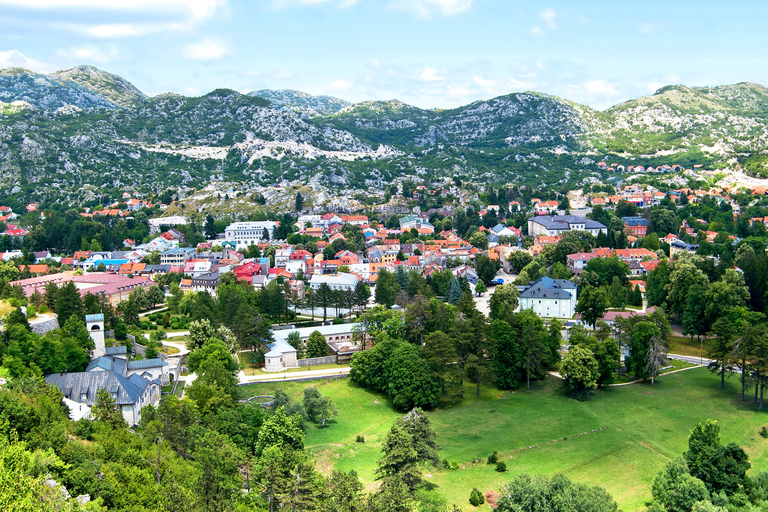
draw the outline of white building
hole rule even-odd
[[[333,290],[337,290],[354,291],[359,281],[358,277],[352,274],[344,273],[339,273],[336,275],[325,275],[313,274],[313,275],[310,281],[310,287],[314,292],[324,283],[328,285]]]
[[[538,315],[542,317],[573,318],[577,301],[577,288],[575,284],[569,281],[560,279],[553,279],[545,276],[529,284],[524,286],[519,296],[518,312],[530,308]]]
[[[528,232],[529,236],[559,236],[566,231],[586,231],[595,236],[601,233],[607,233],[607,229],[605,225],[587,218],[573,215],[561,215],[549,216],[545,215],[528,219]]]
[[[186,218],[181,216],[170,216],[168,217],[154,218],[147,221],[150,227],[150,236],[160,232],[161,226],[169,226],[186,225],[188,222]]]
[[[249,222],[236,222],[231,224],[225,228],[225,241],[234,243],[236,250],[247,249],[252,245],[260,244],[263,240],[267,241],[273,239],[274,235],[274,231],[278,223],[271,221],[251,221]]]

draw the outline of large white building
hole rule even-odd
[[[577,301],[577,286],[572,282],[561,279],[554,279],[545,276],[529,284],[524,286],[519,296],[518,312],[530,308],[538,315],[542,317],[573,318]]]
[[[236,222],[229,225],[225,228],[225,241],[234,243],[236,246],[236,250],[247,249],[252,245],[260,244],[263,240],[267,241],[274,238],[274,233],[277,223],[272,221],[250,221],[248,222]]]
[[[310,288],[313,290],[317,290],[323,283],[327,284],[333,290],[354,291],[359,281],[358,277],[352,274],[344,273],[339,273],[336,275],[327,275],[313,274],[313,275],[310,281]]]
[[[595,236],[601,233],[607,233],[606,226],[596,221],[583,217],[571,215],[558,215],[552,216],[545,215],[528,219],[528,232],[529,236],[558,236],[567,231],[586,231]]]

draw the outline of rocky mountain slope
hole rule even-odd
[[[455,176],[476,181],[558,186],[591,177],[602,178],[595,162],[605,159],[648,165],[676,163],[723,167],[740,164],[758,174],[767,172],[765,150],[768,139],[768,91],[760,85],[746,83],[712,88],[665,87],[653,95],[626,102],[602,112],[559,98],[533,92],[511,94],[448,110],[425,110],[393,100],[352,104],[336,98],[311,96],[297,91],[258,91],[247,96],[224,88],[196,98],[169,94],[148,98],[125,79],[92,67],[83,66],[45,76],[18,68],[0,70],[0,187],[5,197],[20,201],[105,201],[128,188],[146,191],[202,189],[212,182],[226,182],[247,195],[249,188],[282,182],[315,183],[353,195],[380,193],[392,181]]]
[[[353,104],[349,102],[335,97],[322,95],[318,96],[313,96],[303,92],[289,89],[285,90],[267,90],[251,91],[249,95],[263,98],[269,101],[276,108],[284,107],[305,114],[310,117],[333,114]]]

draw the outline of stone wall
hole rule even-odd
[[[329,356],[315,358],[299,359],[298,362],[299,366],[302,367],[313,365],[327,364],[331,364],[336,363],[336,356],[335,355]]]

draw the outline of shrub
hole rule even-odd
[[[496,464],[498,461],[498,453],[499,452],[495,451],[488,457],[487,463],[490,464]]]
[[[505,462],[503,461],[498,461],[496,465],[496,471],[502,473],[507,471],[507,467]]]
[[[768,438],[768,428],[765,427],[767,426],[762,426],[760,431],[760,435],[765,438]]]
[[[363,435],[358,434],[356,437],[356,442],[359,443],[364,443],[365,441],[365,439]]]
[[[473,488],[470,495],[469,501],[472,506],[477,507],[483,504],[485,501],[484,497],[477,488]]]

